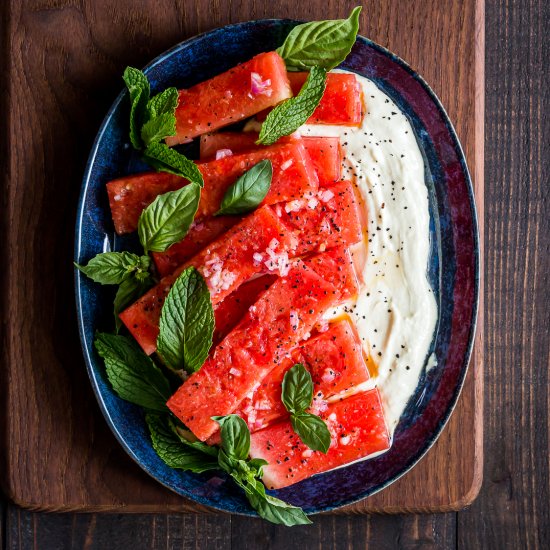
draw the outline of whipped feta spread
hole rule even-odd
[[[427,362],[438,314],[436,300],[427,277],[430,246],[428,192],[425,181],[424,162],[409,121],[392,100],[367,78],[356,75],[363,91],[365,114],[362,125],[358,128],[322,125],[305,125],[298,130],[304,136],[339,136],[344,156],[342,178],[352,180],[363,200],[368,218],[365,240],[352,248],[355,262],[359,269],[361,287],[356,301],[327,312],[327,319],[349,314],[357,329],[367,356],[371,378],[361,390],[373,387],[379,388],[389,431],[392,435],[406,404],[414,392]]]

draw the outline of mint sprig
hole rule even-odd
[[[189,267],[180,275],[171,288],[162,308],[159,326],[159,335],[157,341],[157,351],[167,366],[175,370],[184,369],[190,373],[197,371],[202,365],[206,359],[211,346],[214,329],[214,314],[209,291],[201,274],[193,267]]]
[[[166,402],[172,394],[170,387],[166,378],[150,357],[145,354],[132,339],[119,335],[113,335],[105,333],[97,333],[94,344],[99,354],[104,360],[106,368],[107,376],[115,392],[123,399],[152,411],[167,412]]]
[[[145,252],[163,252],[173,244],[180,241],[187,233],[197,211],[200,198],[200,188],[196,183],[191,183],[178,190],[168,192],[158,196],[142,213],[138,221],[138,235]]]
[[[310,449],[327,453],[331,442],[331,435],[324,421],[317,416],[305,411],[310,407],[313,397],[313,384],[311,375],[303,365],[298,363],[286,372],[283,380],[281,399],[290,416],[291,424],[295,432]]]
[[[177,175],[197,184],[202,188],[204,184],[203,176],[195,162],[194,162],[163,143],[150,143],[146,149],[143,155],[144,160],[155,169]]]
[[[284,59],[288,70],[293,71],[307,71],[316,66],[321,67],[329,71],[341,63],[346,58],[355,42],[359,27],[359,17],[361,10],[361,6],[356,6],[347,19],[315,21],[299,25],[293,28],[282,45],[276,51]]]
[[[231,185],[227,190],[224,196],[219,210],[215,215],[240,214],[244,214],[253,210],[263,201],[269,191],[272,181],[273,169],[271,161],[266,159],[259,162],[251,168]]]
[[[261,517],[273,523],[289,526],[307,524],[312,523],[302,509],[291,505],[266,493],[265,487],[259,479],[263,474],[262,468],[268,464],[264,459],[248,459],[250,448],[250,433],[246,423],[240,416],[232,414],[224,417],[211,417],[220,424],[221,430],[222,448],[219,452],[218,457],[219,466],[231,476],[237,485],[243,489],[249,502]]]
[[[275,107],[268,115],[265,121],[263,122],[257,143],[265,145],[270,145],[276,142],[280,138],[284,136],[289,135],[295,131],[308,120],[315,110],[319,103],[324,93],[326,85],[326,70],[322,68],[313,66],[311,69],[306,81],[297,96],[286,100]]]
[[[103,285],[111,285],[120,284],[132,276],[141,281],[146,281],[149,277],[149,270],[151,263],[149,256],[141,256],[125,251],[122,252],[112,252],[100,253],[90,260],[86,266],[74,264],[79,270],[94,281]]]
[[[132,144],[135,149],[140,149],[142,145],[141,136],[141,128],[146,121],[147,115],[147,106],[149,101],[150,91],[150,86],[148,81],[143,72],[132,67],[127,67],[124,72],[123,79],[129,91],[131,105],[129,122],[130,128],[129,136]]]

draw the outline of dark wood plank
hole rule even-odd
[[[550,97],[548,23],[550,19],[550,4],[545,0],[532,0],[528,2],[487,2],[486,113],[486,194],[488,201],[486,221],[486,392],[486,450],[484,487],[479,498],[470,509],[459,515],[458,534],[459,548],[499,548],[546,549],[550,547],[549,415],[550,315],[549,281],[550,259],[549,175],[550,171]]]
[[[300,3],[293,0],[221,2],[151,0],[140,3],[101,1],[75,3],[68,0],[19,0],[9,4],[9,41],[8,178],[2,238],[5,244],[7,272],[0,272],[5,317],[12,320],[4,326],[3,362],[8,368],[0,370],[0,385],[7,393],[2,427],[7,447],[3,469],[7,474],[6,489],[12,499],[27,507],[54,510],[86,510],[181,511],[196,509],[143,474],[120,449],[100,415],[86,375],[79,346],[72,294],[72,241],[75,206],[86,157],[102,117],[121,87],[120,74],[126,64],[142,65],[169,46],[196,33],[231,22],[263,17],[317,18],[346,16],[355,0]],[[475,167],[476,152],[475,1],[456,2],[392,0],[370,2],[361,18],[361,31],[402,56],[426,77],[445,104],[463,142],[470,164]],[[470,372],[461,400],[442,437],[419,466],[392,487],[353,509],[364,511],[442,510],[463,506],[475,496],[481,477],[479,450],[481,424],[474,424],[479,405],[475,398],[481,381],[479,364]]]

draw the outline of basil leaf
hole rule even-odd
[[[147,273],[150,266],[150,260],[147,256],[145,261],[135,254],[128,252],[108,252],[104,253],[100,253],[90,260],[85,267],[75,263],[75,266],[83,273],[94,281],[101,284],[120,284],[134,273]]]
[[[170,87],[150,99],[147,105],[147,111],[151,120],[165,113],[171,114],[175,116],[175,112],[178,102],[179,95],[178,90],[174,87]]]
[[[140,149],[142,144],[141,142],[140,129],[145,121],[147,104],[149,100],[150,92],[149,82],[143,72],[132,67],[127,67],[124,72],[123,79],[128,89],[130,96],[131,107],[130,114],[130,139],[132,144],[135,149]]]
[[[359,27],[359,16],[362,8],[358,5],[351,13],[348,19],[319,21],[310,22],[296,26],[291,30],[282,46],[275,51],[284,59],[288,70],[293,71],[299,71],[308,70],[315,66],[322,67],[328,71],[340,64],[346,58],[355,42]]]
[[[169,136],[176,135],[176,120],[173,113],[163,113],[161,115],[151,119],[142,126],[141,133],[141,137],[145,145],[148,146],[153,143],[156,143]]]
[[[249,212],[254,209],[263,201],[269,190],[272,182],[273,168],[270,160],[262,160],[255,165],[244,174],[233,184],[228,188],[225,194],[220,207],[216,215],[235,214],[243,214]]]
[[[201,187],[205,186],[202,174],[195,163],[184,155],[170,148],[165,143],[150,143],[144,153],[144,160],[153,167],[159,171],[163,171],[177,175],[187,179],[192,183],[196,183]]]
[[[214,314],[209,291],[201,274],[193,267],[188,267],[176,280],[167,296],[162,308],[159,326],[159,335],[157,341],[157,351],[167,365],[175,371],[182,368],[189,372],[193,372],[199,369],[207,358],[212,342],[214,327]]]
[[[143,280],[133,277],[127,279],[122,282],[117,290],[114,301],[114,311],[115,323],[117,334],[122,324],[119,314],[144,294],[148,290],[153,286],[153,281],[149,273],[147,278]]]
[[[257,477],[262,477],[263,475],[263,466],[267,466],[269,464],[266,460],[259,458],[253,458],[248,461],[248,463],[249,467],[255,471]]]
[[[300,413],[291,415],[291,422],[293,429],[300,438],[304,444],[313,450],[322,452],[326,454],[330,446],[331,440],[331,435],[324,421],[317,416],[309,413],[302,412]]]
[[[276,142],[280,138],[292,133],[305,123],[315,110],[321,99],[324,93],[326,85],[326,71],[318,67],[312,67],[306,81],[297,96],[286,100],[275,107],[268,115],[262,125],[257,144],[270,145]]]
[[[138,222],[138,233],[140,241],[146,253],[150,251],[163,252],[171,245],[181,240],[186,234],[198,208],[200,197],[200,188],[197,184],[191,183],[178,190],[168,192],[158,196],[142,213]]]
[[[170,428],[182,444],[201,452],[217,458],[218,454],[218,448],[214,446],[209,445],[198,440],[194,441],[187,439],[185,435],[182,434],[182,430],[177,426],[175,424],[171,417],[168,421]]]
[[[222,448],[230,458],[237,460],[244,460],[248,458],[250,447],[250,432],[246,423],[239,415],[232,414],[225,416],[215,416],[211,418],[218,422],[221,428],[221,432]]]
[[[218,469],[218,463],[217,458],[207,455],[200,451],[192,448],[183,443],[179,439],[170,428],[165,416],[161,416],[156,414],[146,414],[146,421],[150,431],[153,447],[158,455],[169,467],[196,472],[198,473],[210,470]]]
[[[138,346],[134,341],[123,336],[104,333],[98,333],[94,343],[99,354],[105,361],[107,376],[114,390],[122,399],[154,411],[167,412],[166,403],[172,393],[166,378],[154,363]]]
[[[313,384],[311,376],[307,369],[303,365],[298,363],[285,373],[282,384],[282,393],[281,398],[283,403],[288,411],[293,414],[304,411],[310,406],[313,398]]]
[[[251,505],[258,513],[262,518],[275,524],[281,524],[286,526],[303,525],[312,523],[301,508],[290,505],[279,499],[267,494],[264,486],[261,482],[254,480],[247,485],[246,491],[246,495]]]

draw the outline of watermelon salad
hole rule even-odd
[[[98,332],[96,346],[114,390],[120,397],[143,407],[154,450],[168,466],[198,472],[221,470],[241,488],[253,508],[266,520],[291,525],[310,522],[303,511],[266,493],[389,450],[396,423],[416,383],[435,326],[436,310],[426,276],[427,204],[419,151],[405,116],[372,83],[355,74],[334,70],[349,52],[358,32],[359,7],[345,20],[307,23],[294,28],[279,49],[263,53],[188,89],[169,88],[153,96],[144,73],[128,67],[124,76],[130,99],[130,142],[152,170],[104,182],[116,234],[137,232],[144,253],[103,252],[77,268],[98,283],[118,285],[114,304],[116,333]],[[407,170],[415,182],[411,212],[398,191],[407,181]],[[199,159],[187,159],[179,146],[198,140]],[[398,127],[380,130],[382,111],[398,119]],[[393,146],[394,138],[410,158],[398,165],[391,159],[405,156]],[[396,369],[409,375],[390,375]]]

